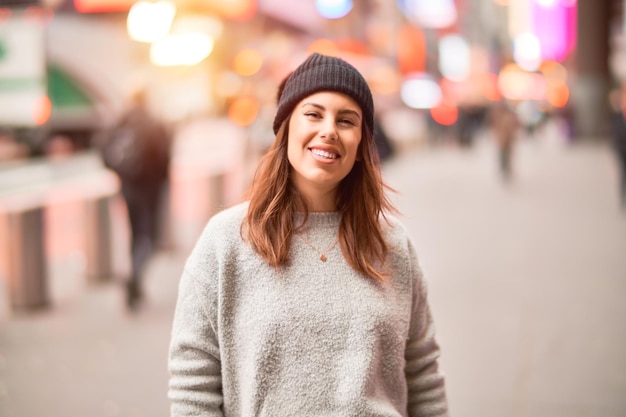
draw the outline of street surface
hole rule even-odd
[[[617,193],[617,169],[608,146],[593,144],[567,145],[553,128],[520,142],[514,159],[515,179],[507,184],[499,178],[495,150],[488,136],[481,136],[470,150],[449,146],[408,148],[384,166],[385,180],[399,192],[392,196],[415,243],[428,286],[442,354],[441,366],[446,376],[452,417],[622,417],[626,415],[626,226],[626,211],[620,210]],[[145,285],[148,299],[144,309],[134,316],[125,311],[119,277],[104,283],[86,282],[82,275],[84,266],[79,255],[53,258],[50,267],[53,308],[40,312],[9,314],[0,322],[0,415],[6,417],[168,417],[167,388],[167,350],[178,281],[188,247],[160,251],[150,265]],[[122,276],[127,264],[127,247],[123,207],[113,204],[116,267]]]

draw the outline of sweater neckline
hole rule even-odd
[[[341,219],[341,214],[338,212],[310,212],[307,219],[306,226],[307,228],[326,227],[337,227]],[[304,218],[304,213],[296,213],[296,224],[300,225]]]

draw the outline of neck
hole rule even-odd
[[[336,211],[335,194],[334,192],[329,192],[327,193],[321,193],[314,195],[307,195],[303,194],[303,196],[309,212],[332,212]]]

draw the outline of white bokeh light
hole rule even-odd
[[[159,1],[154,3],[146,1],[139,1],[130,8],[127,19],[127,30],[130,38],[136,41],[150,43],[166,36],[169,31],[176,12],[174,4],[168,1]]]
[[[513,48],[514,61],[523,69],[529,71],[534,71],[538,69],[542,61],[541,54],[541,47],[539,39],[533,33],[522,33],[515,37]]]
[[[439,68],[443,76],[453,81],[463,81],[468,77],[470,68],[470,49],[468,44],[465,39],[458,35],[449,35],[442,37],[439,43]]]
[[[440,88],[436,81],[426,74],[419,74],[411,76],[404,81],[401,88],[401,97],[403,102],[408,106],[415,109],[429,109],[438,105],[441,101],[442,93]]]
[[[455,23],[457,19],[457,12],[455,4],[453,0],[406,0],[404,4],[405,12],[409,19],[415,21],[424,27],[431,28],[443,28],[448,27]]]
[[[159,66],[185,66],[194,65],[200,62],[210,55],[213,50],[214,42],[210,36],[204,33],[185,33],[170,35],[157,41],[152,44],[150,52],[150,58],[152,63]]]

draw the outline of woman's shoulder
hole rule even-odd
[[[225,242],[231,240],[239,240],[241,225],[247,212],[248,202],[243,202],[221,210],[211,217],[205,226],[200,241],[220,241]]]
[[[247,213],[249,202],[245,201],[221,210],[212,216],[207,225],[208,226],[219,228],[229,228],[234,226],[239,227],[244,218]]]
[[[405,241],[409,236],[405,225],[400,218],[396,215],[390,214],[386,214],[381,220],[382,225],[388,239],[394,241],[399,241],[397,240]]]
[[[220,211],[211,217],[204,228],[191,253],[188,260],[188,265],[202,265],[216,262],[217,258],[224,256],[225,253],[231,252],[233,248],[239,247],[242,241],[240,232],[242,222],[247,212],[247,203],[240,203]]]

